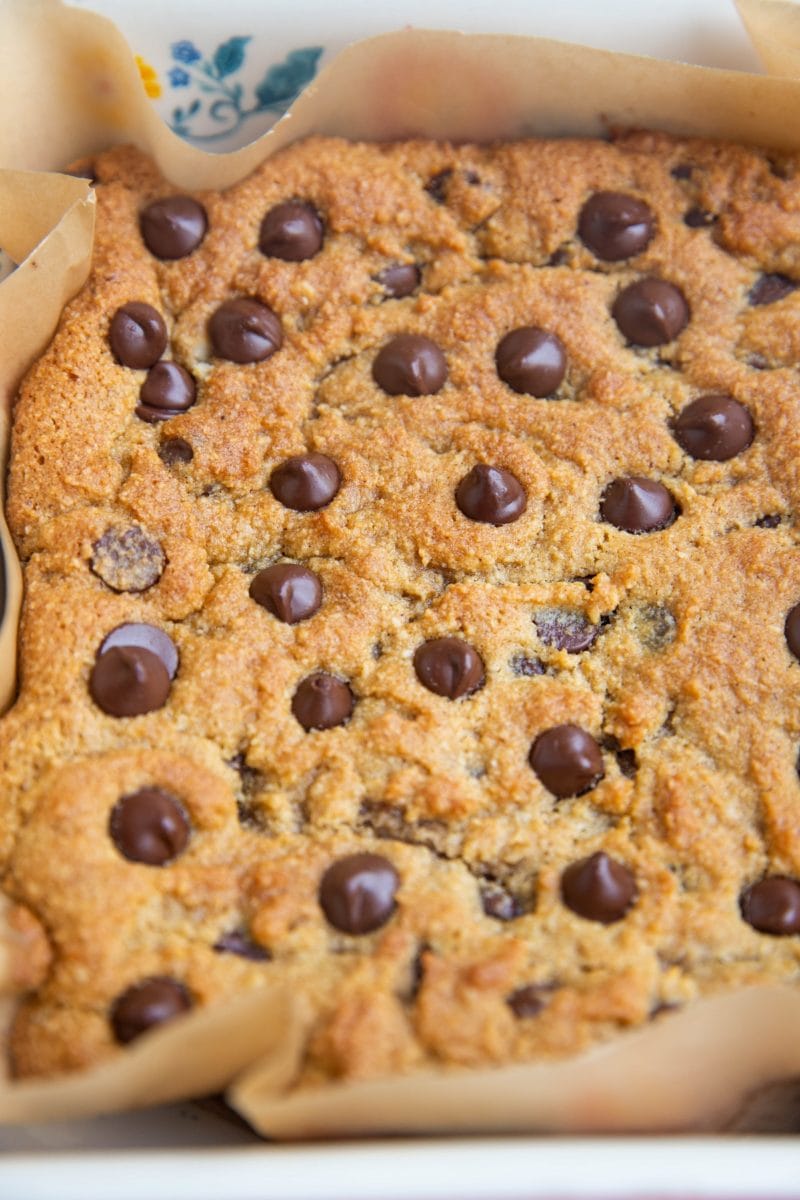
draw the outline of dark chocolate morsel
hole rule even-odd
[[[258,300],[248,297],[238,297],[222,303],[210,317],[209,330],[213,351],[217,356],[239,364],[246,364],[263,361],[280,349],[283,343],[283,333],[280,320],[270,308]]]
[[[786,641],[789,649],[794,656],[800,660],[800,601],[788,613],[785,622],[784,628]]]
[[[168,338],[166,326],[162,315],[149,303],[133,301],[124,305],[115,312],[110,325],[109,340],[113,354],[122,365],[136,369],[145,369],[156,363],[165,350]]]
[[[546,674],[546,665],[539,659],[534,659],[529,657],[522,653],[516,653],[511,659],[509,664],[514,675],[522,677],[536,677]]]
[[[453,168],[446,168],[431,177],[425,187],[425,189],[435,202],[439,204],[445,204],[448,185],[453,174]]]
[[[382,285],[389,297],[394,298],[401,298],[409,295],[414,292],[421,282],[421,271],[415,263],[397,263],[389,266],[383,270],[375,277],[377,282]]]
[[[159,541],[136,525],[125,529],[113,528],[107,529],[93,545],[90,565],[92,572],[115,592],[141,592],[154,585],[162,575],[166,562],[166,557]]]
[[[101,643],[99,653],[103,654],[113,647],[123,646],[142,647],[161,659],[170,680],[174,678],[178,667],[179,659],[177,648],[168,634],[157,626],[145,623],[126,623],[114,628]]]
[[[636,880],[628,868],[601,851],[568,866],[561,876],[561,893],[564,904],[582,918],[606,924],[610,924],[622,919],[637,896]]]
[[[437,393],[445,383],[448,373],[445,357],[439,346],[427,337],[414,334],[399,334],[382,347],[373,361],[372,373],[374,381],[389,395],[403,395],[415,397]]]
[[[683,294],[677,286],[659,278],[645,278],[627,286],[618,295],[612,307],[612,315],[621,332],[633,346],[651,347],[671,342],[683,329],[689,321],[689,307]]]
[[[182,258],[193,252],[203,240],[207,230],[207,219],[205,208],[189,196],[172,196],[152,202],[143,209],[140,215],[140,227],[144,242],[154,256],[163,260],[172,260]]]
[[[684,181],[691,178],[693,169],[690,164],[679,164],[671,169],[671,176],[677,180]]]
[[[534,326],[516,328],[503,337],[497,347],[495,357],[497,373],[514,391],[540,398],[550,396],[562,382],[566,369],[566,353],[562,342],[556,335]]]
[[[643,252],[653,237],[655,225],[652,212],[645,202],[637,198],[623,193],[603,191],[594,194],[586,202],[581,211],[578,224],[579,236],[586,246],[600,259],[606,261],[616,261],[629,258]]]
[[[259,572],[252,580],[249,589],[249,596],[283,623],[292,624],[308,619],[319,610],[322,600],[322,587],[318,576],[310,569],[291,563],[276,563]]]
[[[485,914],[497,920],[504,921],[514,920],[522,914],[524,910],[518,898],[513,895],[499,884],[494,882],[489,882],[481,886],[480,893],[482,905]]]
[[[196,387],[194,379],[186,369],[173,361],[161,360],[151,367],[140,390],[140,402],[136,409],[136,413],[140,418],[151,422],[169,419],[178,413],[186,410],[196,402]]]
[[[498,526],[516,521],[527,508],[527,495],[520,481],[510,472],[505,469],[485,464],[477,464],[458,484],[455,494],[456,502],[460,511],[471,520]]]
[[[311,204],[295,200],[278,204],[267,212],[261,224],[259,240],[259,249],[266,256],[292,262],[304,261],[316,255],[323,245],[323,225],[319,215]]]
[[[750,305],[757,306],[771,304],[783,299],[797,289],[798,284],[783,274],[764,274],[756,282],[750,292],[748,297]]]
[[[159,788],[145,787],[121,797],[111,811],[109,822],[109,832],[112,840],[122,856],[128,860],[154,866],[163,866],[181,854],[188,844],[191,828],[188,816],[183,806],[176,797]]]
[[[778,514],[768,514],[758,518],[755,522],[755,527],[761,528],[772,529],[776,528],[782,523],[782,517]]]
[[[268,949],[253,941],[247,934],[236,929],[222,935],[212,947],[217,953],[231,953],[252,961],[262,962],[271,960],[272,956]]]
[[[552,991],[551,987],[540,985],[527,985],[516,990],[506,998],[506,1002],[517,1017],[522,1019],[534,1017],[540,1013],[546,1005],[548,993]]]
[[[380,928],[388,921],[395,909],[395,898],[400,880],[394,865],[383,856],[369,853],[357,853],[335,861],[325,872],[319,885],[319,902],[328,921],[334,928],[349,934],[365,934]]]
[[[716,222],[717,218],[715,214],[699,207],[692,207],[685,212],[683,219],[687,227],[694,228],[703,228],[711,226]]]
[[[599,635],[601,628],[600,624],[593,624],[579,611],[557,608],[546,608],[538,611],[533,617],[539,637],[544,644],[558,650],[564,650],[570,653],[579,653],[591,647]]]
[[[741,898],[741,909],[744,920],[758,931],[776,936],[800,934],[800,882],[785,876],[770,876],[754,884],[745,891]]]
[[[711,461],[726,461],[742,452],[751,444],[755,433],[753,421],[748,409],[728,395],[718,394],[709,394],[700,397],[684,408],[673,425],[673,436],[684,451],[696,459]]]
[[[292,699],[291,707],[294,716],[305,730],[325,730],[345,723],[351,716],[354,705],[354,697],[347,683],[328,673],[319,671],[301,681]]]
[[[185,439],[178,437],[172,437],[164,440],[161,444],[158,451],[160,459],[169,467],[180,463],[188,463],[192,461],[194,454],[192,447]]]
[[[165,976],[154,976],[133,985],[115,999],[111,1008],[110,1021],[116,1040],[123,1045],[130,1043],[153,1027],[170,1021],[191,1009],[193,1000],[184,985],[172,978]]]
[[[427,641],[419,646],[414,655],[414,668],[420,682],[429,690],[440,696],[453,700],[467,696],[482,687],[485,681],[484,665],[480,656],[472,646],[461,639],[453,637],[443,637]]]
[[[602,519],[623,531],[636,534],[661,530],[672,524],[676,516],[676,508],[674,500],[667,488],[659,482],[642,477],[632,476],[614,480],[606,488],[601,498],[600,513]]]
[[[89,688],[93,699],[101,710],[114,717],[130,717],[150,712],[162,707],[166,701],[170,691],[170,679],[161,659],[150,651],[140,646],[113,646],[97,657],[89,678]]]
[[[337,465],[331,458],[319,453],[310,453],[305,455],[293,456],[277,466],[271,473],[269,485],[273,495],[284,507],[300,512],[317,511],[331,502],[338,492],[341,485],[341,474]]]
[[[541,733],[532,744],[529,757],[531,767],[544,786],[559,799],[578,796],[595,786],[604,776],[603,758],[598,743],[589,733],[579,726],[568,723],[553,727]]]

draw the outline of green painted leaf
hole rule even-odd
[[[218,46],[213,57],[213,65],[218,78],[222,78],[238,71],[244,63],[245,55],[245,48],[251,39],[250,37],[232,37]]]
[[[282,63],[274,65],[268,69],[262,81],[254,90],[261,109],[285,105],[292,101],[313,78],[316,72],[318,63],[323,51],[323,47],[306,47],[289,52]]]

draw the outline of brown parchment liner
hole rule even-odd
[[[612,126],[653,127],[684,135],[728,138],[786,150],[800,150],[800,71],[800,8],[783,0],[739,0],[739,9],[766,67],[781,79],[671,64],[526,37],[407,30],[354,44],[331,63],[271,132],[238,152],[214,156],[189,146],[168,130],[144,95],[130,49],[111,21],[53,0],[0,0],[0,245],[20,267],[0,285],[0,453],[5,454],[11,405],[21,376],[52,336],[62,307],[83,283],[89,270],[94,214],[93,194],[86,181],[45,173],[115,142],[134,142],[153,156],[166,176],[187,189],[220,188],[235,183],[278,148],[310,133],[372,139],[418,136],[457,140],[484,140],[536,135],[602,135]],[[394,1079],[293,1090],[312,1017],[299,997],[266,988],[154,1031],[112,1060],[90,1071],[49,1081],[0,1082],[0,1120],[14,1123],[93,1115],[227,1089],[230,1102],[261,1132],[281,1138],[390,1132],[648,1131],[723,1128],[755,1088],[800,1074],[800,987],[764,986],[709,997],[570,1060],[474,1071],[432,1070]],[[0,631],[0,707],[13,699],[21,572],[2,516],[0,538],[7,574],[7,605]],[[13,950],[0,907],[0,1031],[7,1028],[13,1004],[9,965]]]

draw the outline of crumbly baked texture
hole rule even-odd
[[[15,1073],[44,1076],[104,1061],[157,1021],[255,987],[284,984],[307,997],[315,1014],[302,1080],[372,1077],[434,1064],[469,1066],[569,1055],[713,990],[797,978],[800,965],[800,633],[786,619],[800,599],[800,289],[800,162],[733,145],[633,132],[611,141],[532,141],[486,147],[421,142],[371,146],[317,138],[282,151],[237,187],[140,216],[152,202],[178,194],[136,150],[116,148],[94,160],[98,218],[92,275],[21,388],[14,424],[7,511],[26,574],[18,701],[0,724],[0,867],[7,896],[40,924],[36,962],[11,1037]],[[135,301],[162,314],[117,331],[117,351],[161,367],[124,366],[108,341],[115,313]],[[157,627],[176,647],[129,631],[100,653],[107,634],[131,623]]]

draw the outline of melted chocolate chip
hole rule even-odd
[[[553,989],[545,985],[527,985],[516,990],[505,999],[516,1017],[522,1019],[529,1018],[539,1015],[546,1005],[548,993]]]
[[[424,336],[412,334],[400,334],[384,345],[375,358],[372,369],[373,380],[389,395],[404,395],[413,397],[434,394],[440,390],[446,381],[448,373],[445,357],[438,345]]]
[[[741,909],[744,920],[758,931],[776,936],[786,936],[800,933],[800,882],[785,876],[770,876],[756,883],[746,890],[741,897]]]
[[[495,357],[498,376],[516,392],[542,398],[552,395],[563,380],[566,369],[566,353],[562,342],[556,335],[536,327],[519,327],[505,335],[497,346]]]
[[[661,605],[649,604],[634,608],[634,626],[636,634],[647,648],[654,651],[661,651],[675,639],[677,624],[675,618],[669,609]]]
[[[236,929],[222,935],[212,947],[216,953],[231,953],[249,960],[259,962],[271,960],[272,956],[268,949],[253,941],[247,934]]]
[[[672,524],[676,517],[676,508],[672,495],[660,482],[641,477],[634,476],[614,480],[606,488],[601,498],[600,513],[602,519],[623,531],[636,534],[661,530]]]
[[[448,168],[441,171],[429,179],[428,183],[425,185],[425,189],[435,202],[441,205],[445,203],[446,199],[448,185],[453,174],[452,168]]]
[[[601,851],[568,866],[561,876],[561,893],[564,904],[582,918],[606,924],[610,924],[622,919],[635,899],[637,894],[635,878],[628,868]]]
[[[785,298],[798,288],[798,284],[784,275],[780,274],[764,274],[756,282],[752,288],[748,297],[750,305],[757,306],[772,304]]]
[[[546,666],[541,660],[531,658],[521,653],[513,656],[510,661],[510,666],[513,674],[522,677],[536,677],[546,674]]]
[[[695,459],[714,461],[726,461],[742,452],[751,444],[755,433],[752,417],[746,407],[727,395],[709,394],[699,398],[684,408],[673,425],[673,435],[680,446]]]
[[[485,679],[484,664],[479,654],[469,643],[454,637],[443,637],[427,641],[418,647],[414,655],[414,668],[420,682],[429,690],[436,694],[453,700],[470,695],[483,686]]]
[[[578,796],[596,786],[604,776],[603,760],[598,743],[590,734],[579,726],[569,723],[553,727],[540,734],[532,744],[529,756],[530,765],[544,786],[559,799]]]
[[[154,866],[163,866],[178,857],[188,845],[191,829],[187,813],[178,799],[162,789],[147,787],[121,797],[111,811],[109,822],[110,837],[121,855],[128,860]]]
[[[400,882],[398,874],[392,863],[383,856],[369,853],[357,853],[334,862],[324,873],[319,888],[319,902],[329,923],[336,929],[349,934],[365,934],[380,928],[389,920],[395,910],[395,896]]]
[[[294,624],[309,618],[319,610],[322,600],[322,587],[318,576],[307,568],[292,563],[277,563],[257,573],[249,587],[249,596],[283,623]]]
[[[524,908],[518,898],[513,895],[496,882],[490,882],[481,886],[480,893],[483,910],[486,915],[500,921],[509,921],[515,919],[523,914]]]
[[[317,511],[331,502],[338,492],[341,485],[341,475],[337,465],[331,458],[319,453],[311,453],[304,455],[291,457],[275,468],[270,477],[269,485],[273,495],[284,507],[300,512]]]
[[[782,521],[782,517],[778,514],[769,514],[758,518],[755,522],[755,526],[759,528],[774,529],[780,525]]]
[[[166,348],[168,337],[164,319],[154,307],[144,302],[131,302],[119,308],[112,319],[109,331],[109,340],[112,352],[122,365],[136,369],[148,368],[157,362]]]
[[[194,456],[193,448],[184,438],[175,437],[166,439],[161,444],[157,453],[166,466],[172,466],[191,462]]]
[[[164,976],[155,976],[144,980],[132,986],[115,999],[111,1009],[110,1020],[116,1040],[123,1045],[130,1043],[153,1027],[167,1022],[192,1009],[192,999],[184,985],[172,978]]]
[[[354,697],[347,683],[330,674],[321,671],[308,676],[299,684],[292,700],[291,707],[294,716],[305,730],[325,730],[346,723],[352,714],[354,703]]]
[[[160,658],[147,649],[134,646],[114,646],[97,657],[89,679],[89,688],[93,699],[101,710],[114,717],[129,717],[151,712],[163,706],[169,696],[170,682],[168,674]]]
[[[599,259],[606,261],[616,261],[629,258],[642,252],[652,239],[654,232],[654,218],[649,206],[641,200],[623,193],[605,191],[596,193],[584,204],[579,217],[578,232],[582,241]]]
[[[381,284],[390,298],[401,298],[412,294],[420,284],[421,278],[421,272],[418,266],[412,263],[405,264],[397,263],[389,266],[380,272],[375,278],[377,283]]]
[[[150,422],[155,422],[169,419],[178,413],[186,410],[194,404],[196,399],[196,387],[194,379],[185,368],[172,361],[160,361],[151,367],[140,390],[140,402],[135,411],[140,418]]]
[[[683,329],[689,321],[689,308],[683,293],[674,285],[658,278],[647,278],[636,282],[623,289],[617,297],[612,308],[612,315],[621,332],[633,346],[651,347],[671,342]]]
[[[224,302],[212,315],[209,322],[209,332],[214,353],[220,357],[239,364],[246,364],[263,361],[280,349],[283,343],[283,333],[280,320],[268,306],[253,298],[240,297]]]
[[[478,463],[458,484],[455,494],[456,502],[460,511],[471,520],[498,526],[516,521],[527,508],[527,495],[520,481],[510,472],[502,468]]]
[[[147,247],[154,256],[163,260],[173,260],[187,256],[199,246],[207,232],[207,217],[204,208],[195,200],[187,196],[173,196],[152,202],[140,213],[140,226],[143,239]]]
[[[564,650],[570,653],[579,653],[591,647],[599,635],[601,626],[592,624],[582,613],[566,609],[553,608],[541,610],[533,616],[539,637],[544,644],[558,650]]]
[[[692,228],[704,228],[713,225],[717,219],[715,214],[699,207],[692,207],[685,212],[683,219],[686,226]]]
[[[687,164],[679,164],[671,169],[671,176],[677,180],[687,180],[691,178],[693,169],[691,165]]]
[[[259,248],[264,255],[292,262],[304,261],[315,256],[323,245],[323,225],[319,215],[312,205],[301,201],[288,201],[275,206],[268,211],[260,225]]]
[[[797,659],[800,659],[800,603],[797,603],[788,613],[785,622],[784,631],[787,644],[790,651]]]
[[[160,543],[136,525],[126,529],[110,528],[92,545],[91,571],[115,592],[141,592],[152,586],[159,580],[166,564],[166,557]]]
[[[162,661],[170,680],[175,676],[179,661],[178,652],[173,641],[165,631],[153,625],[144,623],[126,623],[114,628],[101,643],[99,654],[104,654],[114,646],[126,646],[141,647],[156,655]]]

